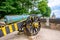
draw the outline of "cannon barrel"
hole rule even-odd
[[[7,15],[3,18],[5,19],[5,23],[8,24],[15,22],[24,20],[28,18],[30,16],[28,15]]]
[[[13,23],[19,21],[25,20],[30,16],[32,15],[6,15],[4,18],[4,22],[7,24]],[[35,15],[38,16],[40,17],[40,14]]]

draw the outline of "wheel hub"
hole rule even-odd
[[[32,26],[36,28],[40,27],[39,26],[39,23],[37,22],[33,22]]]

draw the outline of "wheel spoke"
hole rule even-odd
[[[34,35],[36,31],[34,28],[33,31]]]
[[[40,24],[37,17],[36,16],[34,17],[33,15],[30,19],[29,21],[29,17],[26,23],[26,28],[28,29],[26,30],[28,34],[28,35],[36,35],[40,29],[39,28],[40,28]],[[27,30],[28,30],[28,31]]]

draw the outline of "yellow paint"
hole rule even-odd
[[[15,30],[17,31],[18,30],[17,23],[14,23]]]
[[[10,34],[12,31],[13,33],[12,25],[9,25]]]
[[[30,16],[30,21],[32,17],[33,16]]]
[[[34,21],[34,16],[32,16],[32,17]]]
[[[29,29],[30,27],[30,25],[25,26]]]
[[[38,28],[39,24],[38,22],[34,22],[33,25],[33,27]]]
[[[6,34],[6,30],[5,26],[1,26],[2,31],[4,35],[5,37],[7,33]]]
[[[23,25],[27,24],[25,23],[24,21]]]
[[[0,29],[1,31],[1,27]]]

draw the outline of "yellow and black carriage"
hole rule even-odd
[[[0,25],[0,37],[5,36],[10,33],[11,33],[15,31],[23,32],[27,35],[29,36],[36,35],[39,31],[41,26],[40,23],[40,17],[36,15],[32,14],[34,15],[17,15],[11,16],[13,15],[9,16],[5,16],[4,19],[5,24],[4,25]]]

